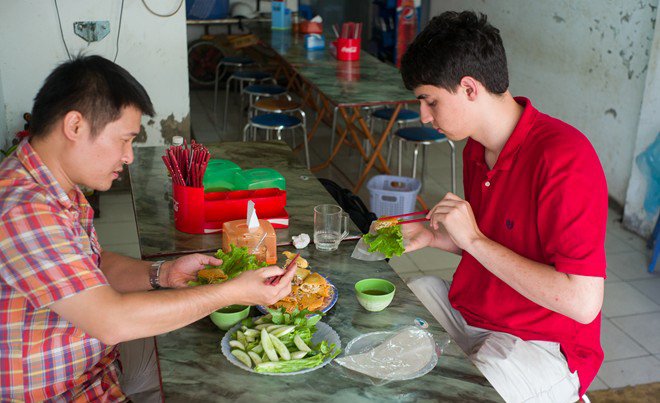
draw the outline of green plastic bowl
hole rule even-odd
[[[392,302],[396,288],[394,284],[384,279],[377,279],[365,279],[360,281],[355,284],[356,296],[359,302],[367,311],[376,312],[381,311],[387,307]]]
[[[250,311],[250,306],[232,305],[222,308],[210,314],[210,318],[215,325],[223,331],[227,330],[247,317]]]

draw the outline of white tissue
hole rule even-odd
[[[314,17],[310,20],[310,22],[321,23],[323,22],[322,16],[318,15]]]
[[[248,228],[249,229],[251,230],[259,227],[259,221],[256,212],[254,208],[254,202],[250,200],[249,199],[247,206],[247,216],[246,220]]]
[[[296,236],[292,236],[293,245],[297,248],[295,249],[302,249],[309,245],[311,239],[309,235],[305,233],[301,233],[300,235]]]

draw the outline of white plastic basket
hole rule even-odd
[[[378,217],[409,213],[415,211],[416,198],[421,188],[421,182],[417,179],[408,177],[388,175],[377,175],[370,179],[366,185],[370,193],[370,208]]]

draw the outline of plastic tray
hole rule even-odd
[[[252,200],[255,204],[255,210],[259,218],[267,220],[276,228],[286,228],[289,224],[289,217],[285,209],[286,203],[286,191],[274,188],[221,192],[211,192],[205,193],[203,188],[196,188],[177,185],[173,185],[174,214],[175,228],[180,231],[195,234],[213,233],[222,231],[222,226],[224,222],[247,218],[247,201]]]

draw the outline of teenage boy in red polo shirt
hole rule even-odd
[[[606,266],[604,246],[607,212],[607,192],[604,174],[595,151],[583,134],[567,124],[537,111],[527,98],[513,97],[508,90],[508,75],[505,53],[498,30],[487,23],[486,16],[468,12],[446,12],[432,20],[410,46],[402,61],[402,76],[406,87],[412,90],[420,101],[421,119],[455,141],[468,139],[463,155],[465,200],[449,192],[429,213],[430,227],[407,225],[403,227],[408,251],[430,246],[462,255],[451,285],[436,277],[426,277],[409,282],[410,287],[506,400],[513,402],[532,401],[565,402],[579,400],[595,376],[603,359],[600,337],[601,311]]]

